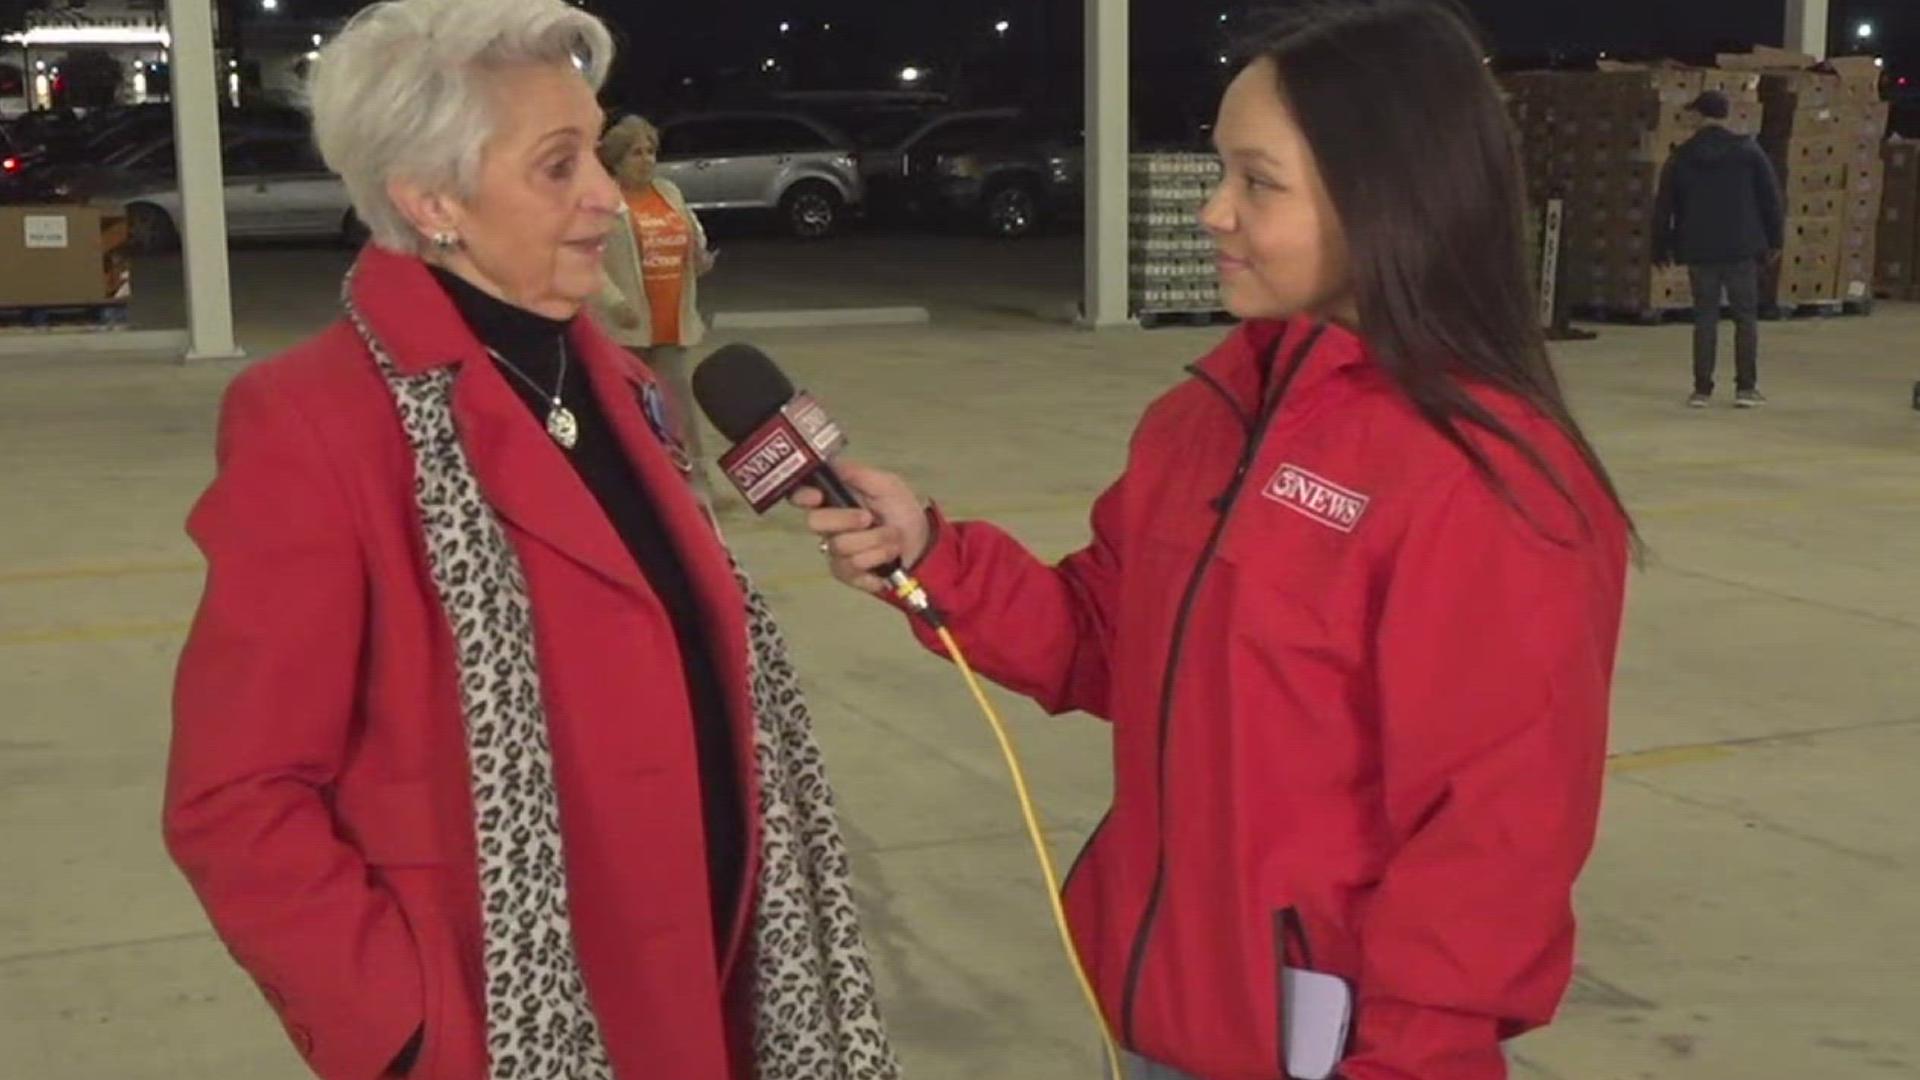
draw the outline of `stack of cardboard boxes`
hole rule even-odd
[[[1732,106],[1727,128],[1759,139],[1774,161],[1784,194],[1788,223],[1782,264],[1763,281],[1763,303],[1781,306],[1867,300],[1872,294],[1885,172],[1880,153],[1889,113],[1878,92],[1880,71],[1871,58],[1841,58],[1817,69],[1812,57],[1765,47],[1752,53],[1723,55],[1715,68],[1604,63],[1596,72],[1533,72],[1508,77],[1506,87],[1534,204],[1564,198],[1563,282],[1572,306],[1646,318],[1693,305],[1686,268],[1653,265],[1653,213],[1662,171],[1674,152],[1707,121],[1687,108],[1706,89],[1725,93]]]
[[[1763,281],[1763,301],[1788,309],[1799,305],[1865,301],[1871,298],[1878,222],[1886,175],[1880,152],[1890,110],[1879,94],[1880,71],[1870,58],[1840,58],[1813,70],[1806,58],[1769,49],[1750,55],[1722,56],[1722,67],[1747,65],[1760,72],[1765,121],[1761,142],[1774,163],[1785,196],[1787,216],[1786,241],[1781,262]]]
[[[1883,156],[1886,172],[1886,188],[1877,236],[1877,260],[1876,295],[1892,299],[1920,300],[1920,270],[1915,267],[1920,257],[1920,142],[1895,139],[1884,144]]]
[[[89,206],[59,204],[0,206],[0,325],[12,325],[53,309],[124,307],[131,293],[126,220],[122,214]]]
[[[1222,308],[1215,242],[1201,222],[1201,212],[1220,180],[1223,166],[1216,155],[1184,153],[1140,153],[1130,159],[1130,300],[1133,314],[1149,322],[1170,315],[1215,313]]]
[[[1676,148],[1695,135],[1704,121],[1687,107],[1707,88],[1725,92],[1734,105],[1727,126],[1744,134],[1759,134],[1763,119],[1757,73],[1693,69],[1672,65],[1603,64],[1600,71],[1525,73],[1508,79],[1509,104],[1521,136],[1529,189],[1536,206],[1553,197],[1564,198],[1563,281],[1570,305],[1624,313],[1649,313],[1692,306],[1685,268],[1654,266],[1653,212],[1662,170]]]

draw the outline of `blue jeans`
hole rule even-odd
[[[1696,393],[1711,395],[1715,388],[1721,300],[1724,294],[1731,309],[1735,325],[1736,390],[1756,391],[1758,379],[1758,320],[1760,296],[1760,267],[1756,260],[1732,263],[1694,265],[1689,268],[1695,305],[1694,381]]]

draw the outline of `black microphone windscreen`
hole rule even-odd
[[[795,397],[797,391],[791,381],[764,352],[748,344],[731,344],[720,349],[698,366],[692,377],[693,393],[700,406],[715,427],[729,442],[738,443],[748,438]]]

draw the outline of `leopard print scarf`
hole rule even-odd
[[[477,824],[483,920],[486,1024],[491,1080],[613,1080],[613,1072],[573,948],[557,798],[526,581],[515,553],[472,473],[453,421],[451,369],[403,376],[352,300],[349,275],[346,308],[392,393],[416,463],[415,489],[432,576],[455,636]],[[806,704],[770,607],[735,563],[734,571],[747,604],[763,860],[756,888],[753,939],[756,1080],[898,1080],[900,1069],[883,1024],[851,886],[850,863]]]

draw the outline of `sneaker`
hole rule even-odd
[[[1756,390],[1739,391],[1736,396],[1735,407],[1741,409],[1754,409],[1763,407],[1768,403],[1766,397]]]
[[[1709,394],[1696,392],[1690,396],[1687,402],[1687,406],[1692,409],[1704,409],[1708,408],[1711,402],[1711,395]]]

